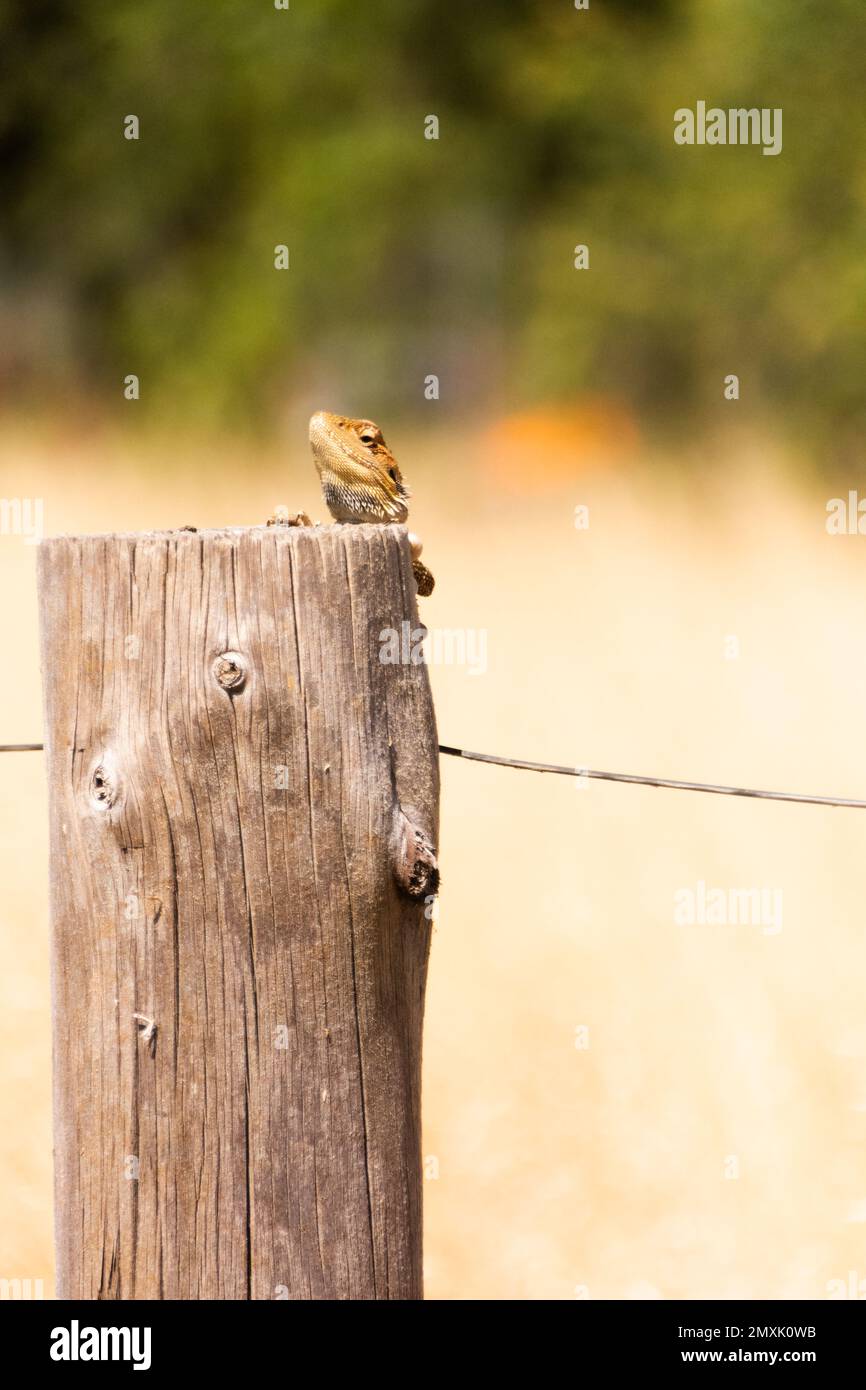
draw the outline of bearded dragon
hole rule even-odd
[[[377,424],[367,419],[355,419],[319,410],[311,417],[309,430],[310,442],[325,502],[331,514],[337,522],[395,524],[404,523],[408,517],[407,501],[412,494]],[[428,596],[433,590],[435,582],[432,573],[419,561],[423,545],[413,533],[409,534],[412,564],[419,595]],[[282,524],[312,525],[305,512],[290,520],[281,517]]]

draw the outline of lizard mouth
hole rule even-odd
[[[319,447],[325,449],[336,449],[343,453],[349,453],[356,457],[363,459],[359,451],[357,455],[343,434],[338,428],[336,422],[342,418],[325,411],[318,411],[311,416],[309,428],[309,438],[314,451]]]
[[[355,447],[346,430],[339,428],[343,418],[326,411],[318,411],[310,418],[309,435],[314,456],[318,457],[320,453],[326,455],[336,455],[350,458],[362,468],[370,465],[370,454],[361,446]]]
[[[318,411],[311,416],[309,424],[309,436],[310,442],[313,446],[333,437],[328,426],[328,413],[323,411]]]

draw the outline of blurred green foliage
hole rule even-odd
[[[41,406],[82,395],[107,406],[120,401],[124,374],[141,376],[143,410],[209,425],[268,426],[287,400],[315,397],[346,410],[424,410],[423,378],[438,373],[444,410],[500,409],[600,392],[615,395],[644,419],[683,425],[721,409],[724,374],[740,374],[743,410],[768,411],[795,430],[848,439],[862,428],[866,330],[866,104],[862,99],[866,6],[855,0],[595,0],[581,12],[568,0],[514,0],[448,7],[431,0],[293,0],[287,12],[263,0],[0,0],[0,329],[0,383],[5,401]],[[784,108],[784,150],[776,159],[753,147],[681,148],[673,142],[673,111],[702,99],[711,105]],[[572,268],[576,243],[590,245],[590,271]],[[140,117],[140,140],[123,138],[124,116]],[[290,247],[290,270],[274,269],[274,246]],[[424,139],[424,117],[440,120],[440,140]]]

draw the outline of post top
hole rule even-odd
[[[141,541],[168,540],[193,542],[197,538],[204,540],[228,540],[254,535],[269,536],[283,543],[293,537],[339,532],[347,539],[354,535],[359,539],[367,540],[374,536],[382,537],[383,533],[394,532],[400,540],[409,535],[406,524],[340,523],[315,523],[310,526],[271,525],[231,526],[212,528],[181,527],[172,529],[156,529],[141,531],[131,531],[84,533],[59,533],[41,538],[39,545],[49,545],[55,542],[84,541]]]

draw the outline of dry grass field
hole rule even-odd
[[[821,1298],[852,1270],[866,1279],[866,913],[866,812],[744,801],[551,777],[443,759],[441,912],[433,942],[425,1039],[424,1124],[427,1292],[430,1299]],[[793,485],[781,462],[756,449],[684,474],[653,458],[605,457],[601,444],[545,472],[528,445],[527,467],[496,472],[500,437],[406,439],[385,430],[416,493],[412,519],[439,583],[423,611],[428,627],[486,634],[485,660],[431,667],[441,741],[478,750],[599,768],[861,797],[866,795],[866,539],[825,533],[826,492]],[[0,757],[0,1276],[52,1279],[50,1083],[45,787],[38,753]],[[279,503],[324,515],[301,429],[296,447],[261,451],[225,444],[217,458],[200,445],[115,442],[108,436],[6,432],[0,440],[3,496],[43,497],[46,533],[258,523]],[[34,547],[0,536],[5,651],[0,740],[41,738]],[[708,888],[779,890],[782,922],[683,924],[675,919],[676,893]],[[576,505],[589,506],[589,529],[574,528]]]

